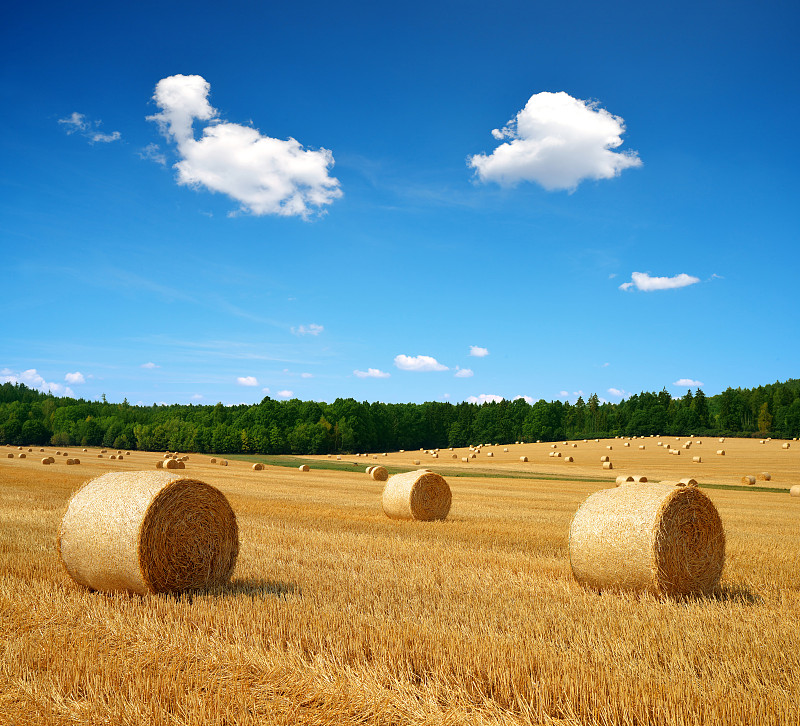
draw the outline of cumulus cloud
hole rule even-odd
[[[688,387],[686,388],[695,387],[701,387],[704,385],[702,381],[695,380],[688,378],[681,378],[673,383],[674,386],[679,387]]]
[[[151,143],[141,149],[138,153],[140,159],[149,160],[164,166],[166,165],[166,156],[160,149],[159,144]]]
[[[390,373],[381,371],[381,370],[373,368],[368,368],[367,371],[354,370],[353,372],[356,377],[363,378],[386,378],[390,377]]]
[[[35,389],[45,393],[51,393],[55,395],[62,395],[74,397],[74,392],[69,386],[65,386],[59,383],[46,381],[43,376],[40,375],[36,369],[30,369],[17,373],[5,367],[0,373],[0,383],[23,384],[29,388]]]
[[[489,349],[485,348],[474,345],[470,346],[470,351],[469,355],[475,357],[484,357],[489,355]]]
[[[312,323],[307,326],[301,325],[297,328],[293,327],[291,329],[292,334],[300,336],[309,335],[317,336],[324,331],[324,326]]]
[[[65,381],[69,384],[80,384],[85,383],[85,378],[81,372],[77,371],[73,373],[67,373],[65,376]]]
[[[209,104],[210,84],[200,75],[175,75],[159,80],[153,98],[160,111],[147,119],[157,122],[164,137],[175,144],[180,159],[176,166],[178,184],[224,193],[240,203],[240,211],[255,215],[308,216],[342,195],[338,179],[329,176],[328,169],[335,163],[332,154],[328,149],[307,150],[294,138],[283,140],[264,136],[256,128],[220,121],[217,110]],[[207,122],[199,140],[195,138],[194,121]]]
[[[148,362],[143,364],[139,367],[146,369],[152,369],[159,368],[160,366],[152,362]]]
[[[448,367],[440,363],[434,358],[429,356],[421,355],[413,357],[401,354],[394,357],[394,363],[396,367],[402,370],[413,371],[442,371],[449,370]]]
[[[624,398],[630,396],[631,394],[623,389],[612,388],[607,389],[608,393],[614,396]]]
[[[465,378],[472,377],[474,374],[472,370],[467,368],[460,368],[458,366],[454,377]]]
[[[293,395],[293,391],[289,390],[282,390],[277,392],[277,395],[284,398],[291,398]]]
[[[68,135],[76,133],[88,139],[90,143],[108,143],[119,140],[121,136],[120,132],[116,131],[107,134],[98,130],[102,122],[87,120],[84,114],[74,112],[68,117],[63,119],[59,119],[58,123],[62,125]]]
[[[477,403],[482,405],[486,403],[493,402],[499,403],[505,399],[501,396],[492,394],[481,394],[478,396],[471,396],[466,399],[468,403]]]
[[[648,292],[686,287],[700,282],[699,278],[691,276],[685,273],[681,273],[672,277],[652,277],[647,273],[633,272],[631,281],[621,284],[618,289],[628,291],[634,288],[641,291]]]
[[[258,382],[256,377],[250,376],[243,377],[237,377],[236,381],[238,385],[249,387],[253,387],[258,386]]]
[[[534,399],[530,396],[526,395],[518,395],[511,399],[515,401],[521,399],[525,400],[528,404],[532,405],[534,403]]]
[[[490,155],[478,154],[468,158],[468,165],[476,170],[477,177],[484,182],[493,181],[510,187],[522,181],[536,182],[547,190],[574,190],[584,179],[605,179],[617,176],[626,168],[642,166],[642,162],[635,151],[621,152],[615,151],[622,143],[621,135],[626,131],[623,119],[608,112],[596,102],[576,99],[564,92],[542,92],[531,96],[526,105],[504,128],[492,130],[493,138],[503,142]]]

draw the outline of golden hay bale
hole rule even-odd
[[[81,459],[75,458],[72,459],[74,465],[78,465],[81,463],[80,460]]]
[[[570,527],[569,548],[572,571],[577,581],[588,587],[643,591],[664,595],[709,594],[717,587],[723,569],[725,549],[725,533],[719,514],[710,499],[696,487],[676,486],[663,483],[605,489],[590,495],[576,512]]]
[[[461,461],[465,463],[467,463],[469,462],[469,458],[467,457],[462,457]]]
[[[456,454],[452,454],[452,459],[458,459],[458,455]]]
[[[606,448],[608,450],[613,450],[613,446],[611,445],[607,445]]]
[[[787,442],[782,444],[782,449],[788,449],[790,448],[790,444]]]
[[[61,452],[60,451],[56,451],[56,456],[60,456],[61,454]],[[21,451],[21,447],[19,447],[20,449]]]
[[[645,445],[639,445],[638,448],[640,450],[645,450]]]
[[[387,481],[389,477],[388,471],[385,467],[379,466],[375,466],[370,473],[371,478],[376,481]]]
[[[647,483],[648,479],[646,476],[642,475],[634,475],[633,479],[634,483]]]
[[[716,455],[720,456],[724,456],[725,454],[725,450],[723,449],[721,449],[716,451]]]
[[[48,459],[50,464],[54,464],[55,462],[55,458],[51,456],[49,456]]]
[[[615,481],[617,486],[629,482],[633,482],[634,480],[633,476],[629,475],[621,475],[617,476]]]
[[[40,453],[44,453],[45,450],[43,448],[39,450]]]
[[[702,463],[702,458],[699,456],[694,456],[693,458],[692,456],[692,461],[695,463]]]
[[[211,458],[210,461],[211,464],[215,464],[217,463],[217,459],[215,458]]]
[[[551,448],[554,449],[558,448],[557,447],[557,444],[551,444]]]
[[[181,469],[179,470],[185,469],[185,465],[183,461],[177,461],[177,469]]]
[[[613,464],[611,461],[607,461],[602,464],[604,470],[609,470],[613,469]]]
[[[690,477],[686,477],[679,480],[678,483],[681,486],[688,486],[697,487],[698,483],[696,479]]]
[[[420,464],[420,460],[413,460],[413,464],[417,466],[421,465]]]
[[[370,476],[372,468],[376,468],[373,466],[368,466],[367,468],[366,466],[365,473]]]
[[[574,462],[574,458],[571,456],[567,456],[563,458],[565,462]]]
[[[163,465],[163,469],[178,469],[178,462],[172,458],[164,460]]]
[[[493,452],[488,452],[487,455],[487,457],[492,457],[494,456]]]
[[[25,459],[27,455],[25,454],[27,453],[20,453],[19,456],[20,459]]]
[[[626,442],[622,445],[625,447],[630,447],[630,443]]]
[[[528,457],[526,456],[520,456],[519,458],[521,462],[528,462]]]
[[[336,458],[337,461],[341,461],[342,458],[341,455],[337,455]]]
[[[12,453],[8,453],[7,456],[7,458],[13,459],[14,458],[14,454]]]
[[[219,465],[227,467],[228,465],[228,461],[223,459],[219,461]]]
[[[554,452],[554,458],[560,458],[562,457],[562,453],[560,452]]]
[[[610,461],[610,460],[609,456],[605,455],[600,457],[600,461],[602,462],[606,462]]]
[[[74,461],[73,459],[69,458],[66,461],[66,465],[73,465]]]
[[[106,449],[102,449],[101,452],[102,453],[104,454],[108,452],[107,451]]]
[[[761,472],[756,475],[757,480],[762,481],[770,481],[771,479],[771,474],[768,472]]]
[[[508,447],[504,447],[503,451],[504,453],[508,453],[509,451]]]
[[[59,554],[68,573],[77,583],[106,592],[125,591],[139,593],[179,592],[195,588],[221,585],[229,581],[239,550],[238,528],[235,515],[224,495],[217,489],[200,481],[162,472],[111,472],[89,481],[72,496],[61,523],[58,541]]]
[[[382,501],[384,512],[392,519],[409,519],[425,521],[445,519],[450,510],[452,498],[449,486],[444,478],[438,474],[425,470],[419,470],[394,475],[388,479],[383,491]]]
[[[111,454],[110,459],[114,460],[116,459],[116,455]]]
[[[719,438],[718,441],[720,443],[724,443],[725,441],[725,439],[723,438]]]
[[[255,471],[260,471],[264,469],[263,463],[257,462],[252,465],[252,469]]]
[[[156,466],[157,469],[162,469],[164,465],[164,460],[162,459],[157,461],[155,466]]]
[[[756,477],[752,475],[746,475],[741,478],[741,483],[744,485],[754,486],[756,483]]]
[[[104,458],[102,454],[98,454],[97,457],[98,458]]]
[[[302,472],[306,472],[310,471],[309,465],[303,464],[298,467],[298,470]]]
[[[41,459],[41,464],[45,465],[49,465],[50,464],[50,460],[49,457],[46,457]]]
[[[794,485],[789,489],[790,496],[795,497],[800,497],[800,485]]]

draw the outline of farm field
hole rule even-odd
[[[117,461],[96,450],[67,449],[83,463],[42,465],[40,459],[58,449],[0,449],[0,724],[666,724],[799,724],[800,716],[800,498],[789,497],[788,487],[800,483],[800,442],[768,441],[700,438],[677,457],[656,442],[680,447],[688,438],[641,439],[484,446],[481,451],[389,452],[384,455],[299,457],[312,471],[269,465],[262,471],[251,470],[252,457],[228,458],[228,467],[210,463],[210,455],[190,454],[184,474],[222,489],[237,514],[242,548],[230,587],[181,597],[110,595],[91,592],[74,584],[59,563],[55,537],[70,494],[86,480],[110,471],[151,469],[162,454],[135,451]],[[726,529],[727,555],[721,586],[715,596],[681,601],[583,589],[571,576],[568,547],[569,522],[588,494],[611,485],[618,474],[642,474],[653,480],[696,477],[718,509]],[[381,510],[382,483],[367,478],[364,467],[378,463],[394,471],[425,467],[446,474],[453,494],[453,507],[444,523],[390,521]],[[741,477],[767,471],[771,479],[742,488]],[[615,468],[603,470],[599,457],[608,455]]]

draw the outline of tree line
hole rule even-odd
[[[719,395],[706,397],[701,388],[673,398],[668,391],[639,393],[615,404],[603,401],[595,394],[574,402],[540,400],[532,404],[522,399],[481,404],[436,402],[395,404],[338,399],[331,403],[297,400],[277,401],[267,397],[255,405],[172,405],[134,406],[125,401],[117,403],[52,396],[16,383],[0,385],[0,445],[104,446],[110,448],[211,453],[304,454],[375,452],[406,449],[458,447],[480,443],[528,442],[625,435],[767,436],[789,438],[800,436],[800,380],[793,379],[750,389],[729,388]]]

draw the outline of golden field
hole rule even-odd
[[[213,466],[208,455],[190,454],[184,474],[221,488],[237,513],[242,548],[231,585],[221,590],[177,597],[109,595],[88,591],[73,583],[61,566],[56,549],[58,526],[70,494],[88,479],[108,471],[152,469],[160,454],[135,452],[121,461],[96,458],[100,450],[69,449],[83,464],[66,467],[64,457],[45,467],[37,447],[21,461],[16,447],[0,447],[0,724],[800,724],[800,499],[788,496],[788,487],[800,483],[800,442],[783,451],[779,441],[705,439],[674,457],[648,439],[577,442],[577,449],[557,441],[557,450],[576,459],[572,464],[548,456],[550,444],[485,446],[468,464],[460,460],[469,450],[440,450],[438,460],[423,452],[387,452],[387,456],[342,456],[343,471],[314,469],[324,457],[304,457],[312,471],[273,466],[252,472],[250,463],[229,458],[229,467]],[[769,470],[773,479],[743,490],[705,489],[719,510],[727,533],[727,559],[720,590],[714,597],[681,601],[582,589],[572,578],[567,550],[570,518],[588,494],[611,485],[617,474],[643,474],[654,480],[694,476],[701,484],[739,485],[742,476]],[[462,474],[448,477],[454,501],[447,521],[430,523],[390,521],[381,510],[382,483],[369,480],[363,468],[376,462],[392,469],[413,468],[415,459],[425,468]],[[601,470],[601,455],[610,455],[614,470]],[[688,438],[661,437],[675,447]]]

